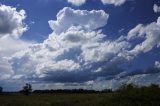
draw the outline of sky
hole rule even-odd
[[[15,91],[20,90],[25,83],[29,83],[32,84],[33,89],[92,89],[96,90],[111,89],[116,89],[122,85],[132,83],[141,86],[147,86],[151,84],[160,84],[160,0],[33,0],[0,0],[0,77],[0,84],[4,89],[6,91]]]

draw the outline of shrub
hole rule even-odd
[[[21,92],[25,95],[29,95],[32,91],[32,87],[31,84],[26,83],[26,84],[27,85],[23,86],[23,90],[21,91],[19,92]]]
[[[1,86],[0,88],[0,93],[4,92],[3,91],[3,88]]]

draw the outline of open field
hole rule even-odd
[[[32,94],[28,96],[26,96],[22,94],[17,93],[11,94],[1,94],[0,97],[0,106],[160,106],[160,93],[152,91],[154,92],[145,93],[145,91],[143,92],[130,92],[122,93],[124,92],[110,93],[104,93],[80,94],[75,94],[77,93],[69,94],[65,93],[47,94]]]

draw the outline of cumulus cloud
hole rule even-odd
[[[94,10],[90,11],[84,10],[76,10],[66,7],[60,11],[57,16],[57,20],[53,20],[49,21],[50,27],[54,30],[44,42],[40,44],[35,44],[30,46],[29,48],[22,52],[18,52],[9,59],[10,64],[17,74],[25,73],[29,75],[38,79],[48,80],[59,82],[74,82],[72,81],[78,82],[89,81],[87,80],[96,79],[97,75],[101,73],[101,71],[98,72],[96,71],[99,67],[104,65],[104,68],[107,69],[105,65],[111,61],[114,62],[115,58],[124,48],[128,48],[129,44],[125,41],[121,41],[117,40],[113,41],[108,40],[104,41],[103,38],[106,37],[100,30],[94,30],[104,26],[107,22],[109,15],[102,10]],[[110,74],[119,73],[119,71],[107,71],[106,74]],[[108,69],[113,65],[108,65]]]
[[[103,26],[107,24],[106,23],[108,19],[109,15],[107,14],[102,10],[97,10],[99,11],[94,10],[90,11],[84,10],[74,10],[69,7],[66,7],[64,8],[58,12],[57,16],[57,20],[50,20],[49,23],[50,27],[54,30],[54,32],[58,34],[65,31],[72,26],[80,26],[88,30],[93,30]],[[98,20],[98,22],[94,22],[97,20]]]
[[[20,10],[19,13],[16,9],[16,8],[9,6],[4,5],[0,5],[0,37],[7,36],[7,35],[15,38],[19,38],[23,33],[24,32],[27,30],[27,26],[23,23],[23,21],[25,18],[26,17],[25,12],[24,10]]]
[[[4,5],[0,5],[0,61],[1,59],[0,66],[0,76],[1,80],[4,79],[10,78],[14,73],[14,70],[12,70],[12,67],[10,63],[9,63],[7,58],[14,54],[15,53],[25,49],[30,45],[30,43],[26,41],[20,39],[21,35],[27,30],[27,27],[23,21],[26,17],[25,11],[23,10],[17,11],[16,8],[9,6]]]
[[[156,68],[160,69],[160,62],[159,61],[155,61],[155,68]]]
[[[127,1],[125,0],[101,0],[103,4],[112,4],[116,6],[119,6],[125,3]]]
[[[101,1],[104,5],[109,4],[111,4],[115,6],[120,6],[126,2],[126,0],[101,0]],[[84,4],[86,4],[84,3],[88,0],[66,0],[70,3],[71,3],[76,6],[80,6]]]
[[[156,13],[160,12],[160,7],[156,4],[154,4],[153,7],[154,12]]]
[[[29,44],[25,41],[23,41],[19,39],[23,33],[27,30],[27,27],[23,21],[26,17],[25,11],[23,10],[17,11],[16,8],[9,6],[4,5],[0,5],[0,49],[1,55],[7,55],[15,53],[17,51],[18,51],[23,48],[23,49],[27,47],[28,45]]]
[[[159,18],[158,16],[157,22],[153,22],[145,26],[141,24],[137,25],[136,27],[129,31],[128,36],[127,34],[127,38],[128,42],[131,42],[136,39],[142,39],[142,42],[135,44],[134,45],[136,46],[132,46],[132,49],[128,51],[127,51],[121,55],[124,55],[124,57],[133,58],[140,54],[140,53],[144,53],[148,52],[154,48],[155,47],[159,48],[160,46],[160,34],[159,36],[160,30]]]
[[[128,49],[126,49],[119,54],[119,56],[121,56],[129,60],[131,60],[138,56],[140,54],[148,52],[153,50],[153,48],[159,48],[160,46],[160,34],[159,36],[160,30],[160,26],[159,21],[160,17],[159,16],[156,22],[153,22],[147,25],[140,24],[138,25],[134,28],[129,31],[127,36],[125,37],[120,37],[121,41],[125,40],[132,46]],[[159,68],[160,66],[159,61],[155,61],[155,63],[153,67],[145,70],[140,70],[131,72],[123,71],[119,74],[115,75],[114,78],[105,81],[105,80],[98,82],[102,85],[101,86],[105,83],[107,83],[110,85],[105,87],[115,89],[119,87],[124,84],[128,84],[132,83],[140,86],[144,85],[145,86],[149,85],[153,83],[156,84],[160,84],[159,82],[160,78],[160,72]],[[135,43],[134,40],[138,40],[136,39],[140,40],[139,42]]]
[[[85,3],[87,1],[85,0],[67,0],[68,2],[73,4],[74,5],[79,6]]]
[[[53,31],[44,42],[40,43],[27,45],[21,40],[16,38],[12,38],[10,42],[18,41],[24,45],[23,49],[17,45],[13,54],[13,55],[4,56],[2,63],[0,63],[0,69],[8,70],[6,74],[6,78],[17,80],[21,79],[31,81],[51,83],[50,82],[58,83],[62,83],[62,86],[66,84],[74,83],[75,84],[85,84],[82,86],[94,85],[95,83],[99,83],[94,88],[100,89],[97,87],[100,86],[101,82],[110,81],[115,81],[125,71],[119,66],[126,61],[129,61],[137,56],[142,53],[145,53],[150,51],[155,47],[159,48],[160,44],[160,38],[159,34],[160,29],[159,18],[158,18],[157,22],[153,22],[147,25],[140,24],[135,27],[129,31],[127,36],[121,36],[117,39],[113,40],[110,39],[102,32],[101,27],[106,26],[109,16],[105,11],[101,10],[93,10],[89,11],[85,10],[75,10],[69,7],[66,7],[58,12],[56,20],[50,20],[49,25]],[[137,39],[142,39],[141,42],[131,42]],[[5,48],[10,48],[9,46],[4,48],[0,46],[0,51],[5,50]],[[9,43],[2,43],[5,45],[9,45]],[[4,36],[3,39],[9,36]],[[2,53],[5,54],[6,51]],[[106,86],[102,87],[105,88]]]
[[[14,72],[12,69],[12,68],[6,59],[1,56],[0,59],[1,60],[0,63],[0,80],[4,80],[5,79],[10,78],[11,74],[12,76]]]
[[[18,39],[17,39],[7,36],[0,38],[0,51],[1,55],[5,56],[9,56],[21,50],[23,50],[27,48],[31,43],[31,42],[26,41]]]
[[[49,36],[43,43],[37,44],[32,45],[24,51],[18,52],[8,59],[15,74],[15,78],[22,78],[30,80],[41,81],[64,83],[68,83],[72,82],[77,83],[84,83],[88,81],[97,80],[97,78],[104,77],[110,79],[124,71],[118,66],[125,61],[129,57],[133,58],[139,54],[144,53],[150,51],[154,47],[159,47],[159,21],[152,23],[148,25],[137,25],[134,29],[130,30],[127,36],[122,36],[115,40],[111,40],[107,38],[107,35],[103,34],[101,30],[94,30],[104,26],[107,22],[109,15],[102,10],[94,10],[90,11],[84,10],[75,10],[68,7],[64,7],[57,15],[57,20],[50,20],[49,24],[53,31]],[[143,39],[142,43],[132,44],[132,40],[139,39]],[[22,77],[16,77],[16,75],[20,76]],[[105,36],[106,40],[103,40]]]
[[[149,86],[151,84],[158,84],[159,86],[160,82],[159,84],[160,78],[160,73],[154,73],[152,74],[137,74],[132,76],[128,76],[121,78],[117,78],[119,79],[114,78],[110,80],[105,80],[99,81],[99,85],[102,86],[104,86],[106,88],[115,90],[119,88],[121,86],[125,84],[134,84],[140,86]],[[106,84],[107,82],[107,86]]]

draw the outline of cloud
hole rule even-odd
[[[125,56],[123,57],[133,58],[142,53],[145,53],[150,51],[154,48],[157,47],[155,48],[159,48],[160,46],[160,34],[159,36],[160,30],[159,18],[158,16],[157,22],[153,22],[145,26],[141,24],[137,25],[136,27],[129,31],[128,36],[127,34],[127,38],[128,42],[132,42],[137,39],[142,39],[142,42],[140,42],[136,44],[133,44],[136,46],[132,46],[132,49],[128,51],[126,51],[126,53],[121,54]]]
[[[10,36],[15,38],[19,38],[23,33],[24,32],[27,30],[27,26],[23,23],[23,21],[25,18],[26,17],[25,12],[24,10],[20,10],[19,13],[16,9],[16,8],[9,6],[4,5],[0,5],[0,37],[6,36]]]
[[[117,86],[121,84],[121,82],[126,82],[127,80],[134,79],[135,76],[139,74],[147,74],[148,77],[152,73],[132,73],[130,74],[120,66],[126,62],[130,62],[141,53],[145,53],[150,51],[154,48],[159,48],[160,44],[160,38],[159,34],[160,28],[159,19],[158,17],[157,22],[153,22],[147,25],[138,24],[135,28],[130,30],[126,36],[121,36],[115,40],[109,39],[107,35],[103,33],[102,29],[107,23],[109,16],[109,14],[102,10],[93,10],[89,11],[85,10],[76,10],[69,7],[66,7],[58,12],[56,20],[50,20],[49,25],[53,31],[48,37],[48,38],[41,43],[33,44],[23,41],[19,38],[8,36],[4,36],[0,38],[1,42],[4,46],[0,46],[0,50],[3,55],[3,60],[0,64],[0,70],[7,70],[1,73],[6,76],[2,79],[8,79],[16,81],[20,80],[23,81],[28,81],[38,83],[45,82],[46,84],[51,83],[57,83],[61,85],[61,87],[66,86],[71,87],[71,83],[76,84],[80,87],[88,86],[93,85],[93,88],[100,89],[98,86],[103,86],[102,88],[108,87],[103,83],[110,82],[110,87]],[[22,47],[15,44],[15,43],[15,42],[19,42],[18,44],[24,45]],[[12,49],[10,45],[14,44],[16,46]],[[140,39],[140,42],[133,42],[138,39]],[[9,50],[15,51],[12,54]],[[10,48],[6,50],[5,48]],[[140,79],[138,77],[137,81]]]
[[[15,73],[13,69],[12,71],[12,67],[11,65],[8,61],[8,57],[9,57],[15,53],[25,49],[31,44],[31,42],[25,41],[20,39],[20,38],[22,35],[27,29],[27,27],[24,22],[23,22],[26,17],[25,11],[23,10],[17,11],[16,8],[9,6],[4,5],[0,5],[0,61],[1,59],[0,66],[0,74],[1,80],[3,79],[7,79],[9,78]]]
[[[107,4],[111,4],[115,6],[120,6],[126,2],[126,0],[101,0],[102,3],[105,5]],[[86,1],[87,1],[87,0],[67,0],[67,2],[68,2],[76,6],[81,6],[81,5],[85,4]],[[88,0],[88,1],[90,1]]]
[[[25,41],[20,39],[16,39],[9,36],[5,36],[5,37],[0,38],[0,51],[1,55],[8,56],[9,56],[21,50],[23,50],[27,48],[31,43],[32,42]]]
[[[101,86],[105,86],[105,88],[116,90],[117,89],[121,86],[125,84],[134,84],[140,86],[149,86],[151,84],[158,84],[159,86],[160,82],[159,84],[160,78],[160,73],[155,73],[151,74],[139,74],[131,76],[128,76],[121,78],[118,79],[114,78],[111,80],[105,80],[99,81],[99,85]],[[105,84],[107,83],[108,85]]]
[[[1,55],[0,60],[1,60],[0,63],[0,80],[3,80],[11,77],[12,74],[13,76],[14,70],[13,72],[12,68],[6,59],[4,59]]]
[[[155,61],[155,68],[160,69],[160,62],[159,61]]]
[[[66,0],[70,3],[71,3],[76,6],[80,6],[86,2],[86,0]]]
[[[73,60],[69,60],[65,59],[66,60],[62,60],[54,63],[55,62],[51,63],[46,63],[48,64],[44,63],[43,63],[37,66],[37,70],[38,72],[36,73],[44,73],[46,72],[41,72],[42,70],[44,71],[53,70],[54,71],[59,70],[63,70],[61,71],[66,70],[69,72],[70,71],[74,71],[80,68],[80,65],[79,64],[74,62]]]
[[[160,17],[158,17],[157,22],[153,22],[149,24],[145,25],[141,24],[138,25],[134,28],[129,31],[127,36],[126,37],[122,36],[119,39],[127,41],[130,45],[131,47],[128,49],[126,49],[119,54],[119,56],[121,56],[129,60],[130,61],[136,57],[140,56],[139,55],[139,54],[146,53],[151,51],[155,48],[159,48],[160,46],[160,42],[159,44],[160,38],[160,34],[159,36],[160,30],[159,21]],[[135,70],[131,72],[129,71],[123,71],[120,73],[114,76],[112,79],[99,81],[99,85],[100,83],[102,87],[104,83],[108,83],[110,85],[105,87],[115,89],[119,87],[124,84],[128,84],[132,83],[141,86],[146,86],[152,84],[160,84],[159,82],[160,78],[159,61],[155,61],[154,65],[152,68]],[[133,41],[138,40],[140,41],[136,43]]]
[[[78,26],[78,25],[88,30],[93,30],[103,26],[107,24],[106,23],[108,19],[109,15],[107,14],[102,10],[97,11],[95,10],[90,11],[84,10],[74,10],[69,7],[66,7],[64,8],[58,12],[57,16],[57,20],[50,20],[49,23],[50,27],[54,30],[54,32],[58,34],[62,32],[64,32],[69,28],[72,26]],[[95,23],[95,21],[97,21],[98,19],[98,22]]]
[[[156,13],[160,12],[160,7],[156,4],[154,4],[153,7],[154,12]]]
[[[22,35],[27,29],[27,24],[26,26],[24,22],[23,22],[26,17],[26,14],[24,10],[17,11],[16,8],[9,6],[4,5],[0,5],[0,51],[1,55],[5,55],[6,56],[14,53],[22,49],[23,48],[24,50],[27,46],[28,48],[29,43],[26,41],[19,39]]]
[[[125,0],[101,0],[104,5],[107,4],[113,4],[115,6],[119,6],[125,3],[127,1]]]
[[[117,57],[118,53],[125,48],[128,48],[128,43],[125,41],[117,41],[119,40],[113,41],[108,40],[104,41],[103,38],[107,36],[103,34],[101,30],[96,30],[96,29],[104,26],[107,22],[109,15],[102,10],[94,10],[90,11],[84,10],[76,10],[66,7],[60,11],[57,16],[57,20],[52,20],[48,22],[53,30],[53,32],[49,36],[43,43],[31,45],[29,48],[24,51],[15,53],[16,54],[9,58],[9,63],[11,64],[12,68],[17,74],[21,74],[25,73],[25,76],[31,76],[29,77],[24,77],[27,79],[40,80],[58,82],[82,82],[94,79],[96,79],[99,75],[102,76],[109,74],[113,75],[113,74],[121,72],[116,70],[117,67],[110,64],[111,63],[117,64],[115,57]],[[103,66],[103,70],[98,72],[96,71],[99,67]],[[115,68],[111,71],[108,70],[113,68],[110,67],[114,67]],[[106,72],[102,71],[106,68]]]
[[[53,31],[46,40],[42,43],[30,45],[28,48],[11,56],[8,60],[14,72],[13,77],[27,80],[36,81],[44,81],[47,83],[51,82],[60,83],[84,83],[88,81],[95,81],[99,78],[102,78],[110,80],[114,79],[114,77],[125,71],[119,66],[126,61],[130,61],[137,56],[142,53],[150,51],[155,47],[159,47],[159,34],[158,36],[160,26],[159,25],[159,21],[151,23],[145,26],[145,25],[140,24],[131,30],[129,32],[127,36],[120,36],[118,39],[114,40],[109,39],[100,29],[107,24],[108,17],[109,15],[102,10],[94,10],[90,11],[84,10],[76,10],[66,7],[58,12],[57,16],[57,20],[50,20],[49,24]],[[142,42],[134,44],[132,41],[136,39],[142,39]],[[133,57],[129,59],[129,57]]]

